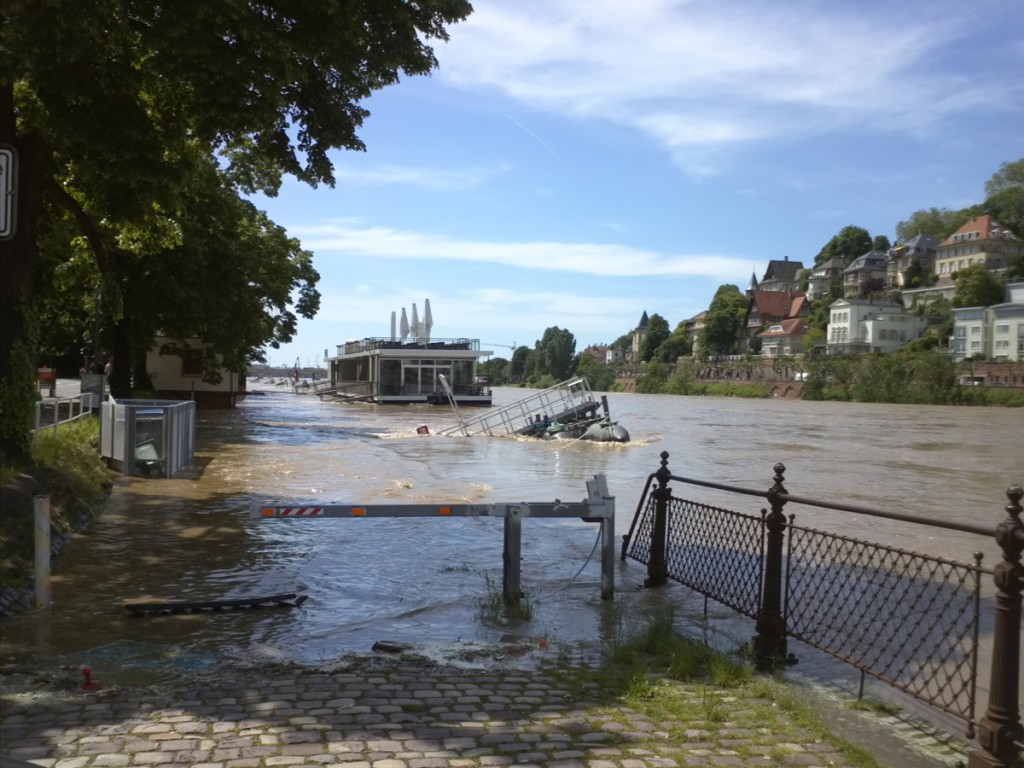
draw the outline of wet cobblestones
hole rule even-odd
[[[724,697],[720,720],[682,722],[653,720],[622,702],[601,702],[597,689],[580,689],[562,682],[556,674],[543,671],[498,673],[409,664],[398,660],[384,667],[362,671],[278,670],[270,677],[244,675],[230,682],[218,681],[194,687],[113,689],[94,693],[4,692],[0,733],[5,755],[41,766],[76,768],[151,766],[205,768],[333,768],[428,768],[486,766],[497,768],[681,768],[685,766],[850,766],[840,751],[792,724],[780,729],[741,726],[738,722],[776,722],[787,716],[765,700]]]

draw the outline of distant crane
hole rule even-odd
[[[516,345],[515,341],[513,341],[512,345],[507,345],[498,343],[482,342],[481,341],[481,345],[485,347],[500,347],[510,349],[514,351],[519,348]]]

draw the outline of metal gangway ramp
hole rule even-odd
[[[596,401],[585,378],[575,377],[508,404],[494,408],[481,415],[465,419],[453,402],[453,408],[459,420],[458,424],[438,430],[437,435],[454,435],[473,436],[478,435],[505,436],[514,434],[530,425],[539,416],[546,416],[552,421],[564,420],[569,415],[592,409],[595,414],[601,404]]]

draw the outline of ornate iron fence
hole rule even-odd
[[[620,554],[648,565],[647,586],[659,586],[670,578],[757,621],[753,646],[759,665],[768,666],[787,656],[789,637],[813,646],[964,722],[969,739],[977,734],[979,748],[971,754],[970,766],[1011,766],[1024,749],[1019,709],[1021,594],[1024,572],[1020,562],[1024,541],[1020,485],[1009,488],[1008,519],[996,527],[961,524],[794,496],[785,491],[784,465],[776,464],[773,486],[764,492],[674,475],[668,470],[668,452],[661,453],[661,468],[649,477],[628,534],[624,538]],[[795,516],[782,513],[788,502],[994,537],[1003,551],[1003,561],[992,570],[982,568],[980,554],[967,564],[797,525]],[[993,576],[997,587],[989,705],[980,721],[975,718],[982,576]],[[770,507],[754,516],[674,496],[669,481],[767,499]]]

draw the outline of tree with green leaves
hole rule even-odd
[[[950,403],[954,400],[957,387],[957,365],[945,351],[929,350],[908,354],[913,373],[912,389],[918,400],[925,403],[938,405]],[[906,348],[902,348],[905,354],[911,352]]]
[[[147,389],[145,358],[157,335],[167,338],[161,352],[185,357],[199,342],[205,382],[219,383],[222,369],[242,374],[252,360],[260,358],[264,345],[276,347],[294,337],[298,316],[313,317],[319,307],[318,278],[309,252],[223,181],[220,170],[210,158],[197,154],[196,164],[181,195],[179,207],[165,237],[151,237],[159,229],[143,230],[132,240],[125,236],[130,226],[111,228],[106,221],[96,225],[93,246],[82,250],[80,261],[91,262],[100,305],[98,309],[110,331],[105,346],[116,361],[111,388],[113,394],[125,396],[131,393],[133,373],[136,383]],[[70,293],[66,288],[48,295],[65,300]],[[50,316],[45,300],[41,304],[46,317]]]
[[[732,355],[738,347],[740,334],[747,307],[747,299],[737,286],[730,284],[724,284],[717,289],[706,316],[702,333],[700,347],[701,353],[705,355]]]
[[[1016,161],[1003,163],[1000,167],[985,184],[985,193],[987,197],[991,197],[1003,190],[1010,188],[1019,188],[1024,189],[1024,157]]]
[[[480,375],[489,377],[493,385],[503,385],[509,382],[510,360],[500,357],[495,357],[479,362],[478,371]]]
[[[893,354],[869,354],[859,357],[856,369],[853,391],[855,399],[861,402],[879,402],[894,403],[906,401],[907,389],[913,374],[911,366],[901,356]]]
[[[676,363],[679,358],[689,355],[692,350],[692,340],[691,321],[683,320],[678,324],[669,337],[661,344],[656,352],[656,359],[671,365]]]
[[[571,332],[555,326],[546,329],[542,338],[536,345],[537,359],[537,370],[540,375],[547,375],[552,377],[557,381],[567,380],[572,374],[576,343],[575,338]]]
[[[514,350],[510,364],[510,381],[514,383],[520,383],[526,379],[527,364],[531,349],[523,344]]]
[[[896,226],[896,237],[898,242],[905,243],[920,234],[928,234],[942,242],[960,227],[972,218],[972,214],[967,210],[954,210],[933,208],[916,211],[905,221],[900,221]]]
[[[1012,258],[1009,263],[1004,275],[1007,280],[1024,278],[1024,253]]]
[[[981,264],[975,264],[958,271],[955,278],[956,291],[953,301],[953,307],[985,307],[1001,303],[1005,300],[1005,284],[1001,279]]]
[[[656,360],[649,363],[645,366],[641,375],[637,380],[636,385],[636,392],[648,394],[657,394],[662,393],[669,380],[670,369],[668,365]]]
[[[178,215],[192,176],[189,168],[196,154],[217,159],[227,183],[238,191],[276,193],[286,173],[313,185],[334,183],[330,149],[365,149],[356,132],[369,113],[361,104],[376,90],[398,82],[400,75],[426,75],[438,65],[429,43],[447,38],[446,26],[467,17],[472,8],[466,0],[386,0],[358,6],[344,0],[304,3],[210,0],[183,10],[149,0],[6,0],[0,7],[0,141],[17,152],[17,206],[13,235],[0,262],[0,458],[7,462],[27,457],[39,322],[40,250],[52,223],[67,219],[44,214],[44,205],[64,209],[91,250],[102,275],[122,281],[135,270],[145,273],[150,252],[178,248]],[[69,260],[72,247],[47,258]]]
[[[591,350],[584,350],[577,358],[575,365],[575,375],[586,379],[591,389],[597,391],[610,391],[615,385],[615,368],[606,364],[603,360],[600,360]]]
[[[815,267],[837,257],[841,258],[848,262],[872,250],[873,242],[872,238],[867,230],[856,226],[850,225],[845,227],[826,244],[815,258]]]
[[[647,328],[643,338],[640,358],[642,362],[647,362],[654,359],[655,355],[664,342],[668,340],[671,334],[668,323],[663,317],[656,313],[649,317]]]
[[[1008,186],[992,194],[981,206],[982,211],[989,214],[998,222],[1020,238],[1024,238],[1024,186]]]

